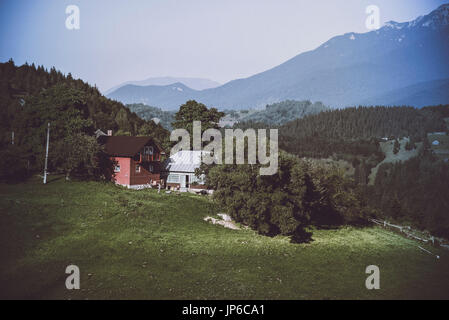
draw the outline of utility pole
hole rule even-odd
[[[49,143],[50,125],[50,123],[48,123],[47,135],[46,152],[45,161],[44,174],[44,178],[43,183],[46,184],[47,180],[47,167],[48,161]]]

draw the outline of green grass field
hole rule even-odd
[[[440,255],[440,260],[418,249],[419,243],[379,228],[324,230],[315,230],[312,244],[292,244],[287,237],[267,238],[249,230],[231,230],[202,221],[205,216],[217,213],[207,197],[185,194],[158,194],[153,190],[131,191],[109,184],[93,182],[66,182],[60,177],[53,176],[45,187],[38,179],[15,185],[0,184],[0,298],[55,299],[408,299],[449,299],[449,251],[430,247],[425,248]],[[71,264],[77,265],[81,272],[81,289],[68,291],[65,287],[65,267]],[[365,285],[365,267],[372,264],[380,267],[381,290],[366,290]]]

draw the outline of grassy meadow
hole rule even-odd
[[[347,227],[335,230],[314,230],[311,244],[292,244],[287,237],[263,237],[250,230],[231,230],[202,221],[204,217],[218,213],[208,197],[186,194],[159,194],[154,190],[131,191],[108,183],[66,181],[60,176],[51,176],[48,184],[44,186],[37,178],[18,184],[0,184],[0,298],[51,299],[431,299],[449,299],[449,251],[425,246],[429,250],[441,256],[439,260],[417,248],[422,244],[376,227],[359,229]],[[71,264],[77,265],[81,272],[81,290],[69,290],[65,289],[65,267]],[[365,267],[372,264],[380,267],[380,290],[366,290],[365,285]]]

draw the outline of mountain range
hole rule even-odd
[[[432,104],[449,103],[449,4],[444,4],[427,15],[419,17],[413,21],[400,23],[392,21],[388,22],[380,29],[364,33],[348,33],[332,38],[314,50],[302,53],[274,68],[244,79],[234,80],[218,87],[199,90],[191,89],[181,81],[167,85],[145,85],[127,84],[109,93],[107,97],[127,103],[144,103],[171,110],[176,109],[187,100],[194,99],[207,105],[225,109],[261,108],[269,104],[289,99],[319,101],[326,105],[334,107],[343,107],[357,105],[392,105],[405,104],[418,107]]]
[[[197,90],[202,90],[206,89],[213,88],[220,86],[221,84],[215,81],[203,78],[197,78],[175,77],[153,77],[144,80],[138,81],[129,81],[116,86],[104,92],[105,95],[107,95],[126,85],[147,86],[165,86],[177,83],[181,83],[190,88]]]

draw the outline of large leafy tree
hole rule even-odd
[[[139,128],[138,133],[139,136],[148,136],[152,137],[155,141],[159,143],[160,147],[165,151],[167,152],[170,148],[169,133],[170,132],[159,124],[157,124],[152,121],[148,121],[143,125]]]
[[[225,208],[236,221],[243,223],[263,234],[272,236],[278,234],[292,236],[292,240],[297,242],[310,240],[310,235],[305,230],[310,221],[310,213],[303,200],[306,195],[305,168],[298,164],[293,158],[283,155],[280,159],[279,169],[276,175],[268,176],[259,176],[259,165],[220,165],[212,167],[208,172],[207,183],[215,189],[214,199],[221,207]]]
[[[355,184],[343,176],[341,172],[335,168],[325,168],[315,166],[311,163],[281,152],[279,159],[279,166],[276,174],[269,176],[259,176],[259,165],[216,165],[208,167],[206,183],[215,190],[213,197],[214,201],[234,219],[248,226],[262,234],[271,236],[279,234],[291,237],[292,242],[308,242],[311,238],[311,233],[307,231],[309,226],[326,227],[333,227],[345,224],[355,224],[366,223],[365,215],[372,213],[361,200]]]
[[[221,118],[225,115],[223,112],[219,112],[216,108],[212,108],[208,109],[204,104],[196,102],[195,100],[188,100],[185,104],[181,105],[179,111],[175,115],[175,120],[172,124],[172,127],[176,129],[181,128],[187,130],[192,137],[193,131],[193,121],[201,121],[201,133],[210,128],[218,128],[218,123]]]

